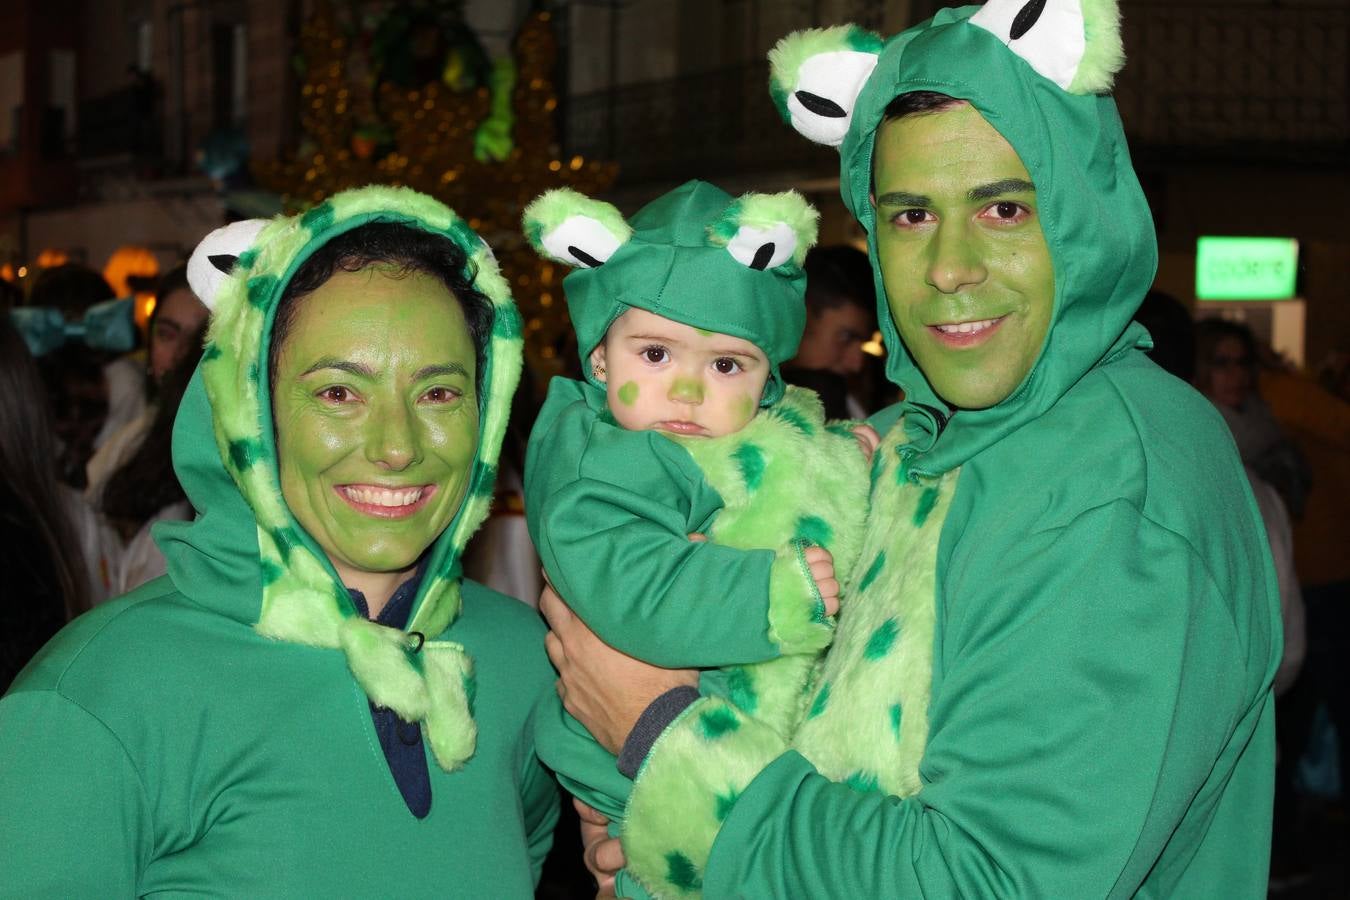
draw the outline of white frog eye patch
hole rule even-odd
[[[547,255],[559,261],[578,267],[595,268],[605,263],[622,244],[599,220],[583,215],[572,215],[552,230],[542,235],[541,242]]]
[[[791,259],[797,246],[797,238],[793,229],[786,223],[779,223],[766,228],[757,228],[746,225],[741,226],[727,244],[726,249],[737,261],[751,269],[760,270],[776,268]]]
[[[187,267],[187,277],[192,291],[208,309],[214,310],[217,293],[232,271],[238,257],[250,248],[268,220],[251,219],[232,223],[212,231],[199,244],[190,257]]]
[[[798,72],[797,87],[788,97],[786,103],[792,125],[797,131],[816,143],[837,147],[842,143],[851,125],[853,109],[858,96],[876,66],[878,58],[875,54],[846,50],[817,54],[803,62]]]

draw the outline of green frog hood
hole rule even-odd
[[[509,290],[487,245],[452,211],[432,198],[399,188],[370,187],[339,193],[300,216],[236,223],[207,236],[188,265],[194,289],[213,310],[206,349],[177,415],[173,444],[174,467],[198,515],[196,521],[162,526],[156,534],[174,583],[190,600],[252,626],[268,638],[343,651],[357,682],[372,701],[422,725],[439,766],[453,771],[472,755],[476,736],[472,714],[473,664],[460,645],[441,638],[460,612],[461,552],[488,511],[502,437],[521,366],[521,327]],[[494,319],[479,378],[480,436],[466,495],[459,512],[424,556],[422,581],[406,631],[375,624],[360,614],[323,551],[298,523],[281,496],[267,367],[270,338],[278,302],[297,269],[321,246],[352,229],[373,222],[395,222],[447,238],[466,253],[471,284],[491,301]]]
[[[1114,100],[1105,94],[1123,61],[1116,4],[1110,0],[992,0],[983,7],[951,9],[886,41],[853,25],[795,33],[782,40],[771,54],[771,92],[785,118],[807,138],[840,148],[842,198],[868,233],[883,333],[889,352],[887,376],[905,391],[905,427],[917,452],[913,472],[933,474],[950,470],[1049,409],[1086,372],[1130,348],[1151,346],[1146,331],[1130,321],[1154,277],[1158,257],[1151,215],[1133,168]],[[1036,363],[1022,383],[1002,402],[982,410],[952,410],[937,396],[901,342],[887,304],[877,259],[876,219],[871,197],[874,142],[890,101],[910,91],[938,92],[969,102],[1015,149],[1031,176],[1054,271],[1053,319]]]

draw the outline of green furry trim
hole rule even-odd
[[[779,40],[768,56],[770,64],[770,94],[785,123],[792,121],[787,105],[787,98],[796,89],[800,67],[811,57],[825,53],[845,51],[880,54],[885,41],[878,35],[852,23],[826,28],[813,28],[794,32]]]
[[[544,246],[544,237],[571,217],[582,216],[594,219],[622,245],[631,237],[632,229],[617,208],[609,203],[590,198],[570,188],[560,188],[546,191],[527,206],[522,217],[522,227],[527,241],[540,256],[570,266],[576,264],[570,259],[553,256]]]
[[[801,268],[808,250],[817,242],[819,214],[797,191],[789,191],[773,194],[748,193],[733,201],[716,221],[708,226],[709,242],[716,246],[726,246],[743,226],[763,230],[782,224],[788,225],[797,239],[791,262]]]
[[[356,680],[372,701],[392,709],[407,721],[424,721],[430,746],[441,767],[452,770],[471,755],[475,733],[464,683],[473,665],[458,645],[434,641],[459,616],[459,556],[486,515],[511,399],[519,377],[523,341],[510,291],[488,247],[455,213],[434,199],[403,188],[373,186],[337,194],[298,217],[275,219],[266,226],[219,290],[201,366],[222,461],[257,520],[263,599],[257,631],[271,638],[343,650]],[[407,652],[404,632],[373,625],[357,617],[348,594],[320,550],[303,533],[284,504],[277,479],[265,367],[272,317],[288,280],[312,250],[344,232],[372,221],[398,222],[446,237],[466,252],[475,286],[493,302],[495,320],[482,377],[479,448],[470,477],[471,490],[450,528],[435,544],[410,630],[430,638],[419,656]]]
[[[740,795],[761,770],[786,750],[784,739],[722,698],[702,698],[686,709],[655,743],[638,775],[627,809],[622,835],[628,870],[657,899],[701,896],[703,875],[715,838],[736,797]]]
[[[937,548],[959,470],[920,484],[899,476],[905,429],[899,423],[890,430],[876,452],[878,475],[873,488],[869,526],[857,565],[841,579],[848,601],[840,614],[831,651],[820,668],[807,715],[792,743],[820,772],[835,781],[864,780],[893,796],[908,796],[920,791],[918,768],[927,741],[934,635]]]
[[[1084,54],[1067,92],[1075,94],[1104,93],[1111,89],[1116,74],[1124,66],[1125,58],[1120,28],[1120,12],[1117,0],[1081,0],[1086,43]]]

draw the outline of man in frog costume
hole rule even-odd
[[[842,197],[868,233],[892,378],[906,399],[872,420],[884,437],[875,457],[871,506],[862,553],[804,725],[788,743],[714,696],[685,707],[648,749],[628,807],[623,841],[628,867],[657,897],[1265,896],[1273,759],[1271,681],[1280,653],[1278,597],[1258,518],[1233,446],[1204,400],[1147,360],[1148,334],[1130,319],[1155,275],[1156,240],[1113,101],[1105,93],[1123,59],[1113,2],[993,2],[949,11],[886,41],[852,26],[793,34],[773,51],[773,93],[787,120],[811,139],[840,147]],[[560,643],[569,708],[594,731],[628,733],[606,711],[634,706],[623,687],[650,673],[608,653],[549,596],[543,605]]]
[[[241,896],[532,896],[557,814],[558,790],[534,753],[533,705],[552,685],[539,624],[531,608],[460,578],[460,552],[486,513],[506,418],[520,369],[521,323],[490,251],[457,215],[433,199],[405,189],[370,187],[337,194],[301,216],[231,225],[204,240],[189,265],[195,291],[214,309],[208,342],[175,424],[173,462],[199,517],[155,529],[169,574],[76,620],[41,651],[0,703],[0,845],[0,896],[54,897],[206,893]],[[365,558],[377,546],[404,553],[401,566]],[[361,586],[384,581],[383,598]]]

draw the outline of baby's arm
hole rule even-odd
[[[648,495],[594,479],[579,479],[548,498],[539,514],[539,552],[553,585],[578,615],[612,646],[653,664],[674,667],[708,667],[759,662],[790,653],[816,651],[828,643],[832,630],[817,578],[829,588],[832,574],[816,549],[794,543],[779,550],[741,550],[714,543],[688,540],[684,515]],[[837,583],[830,592],[837,600]]]

